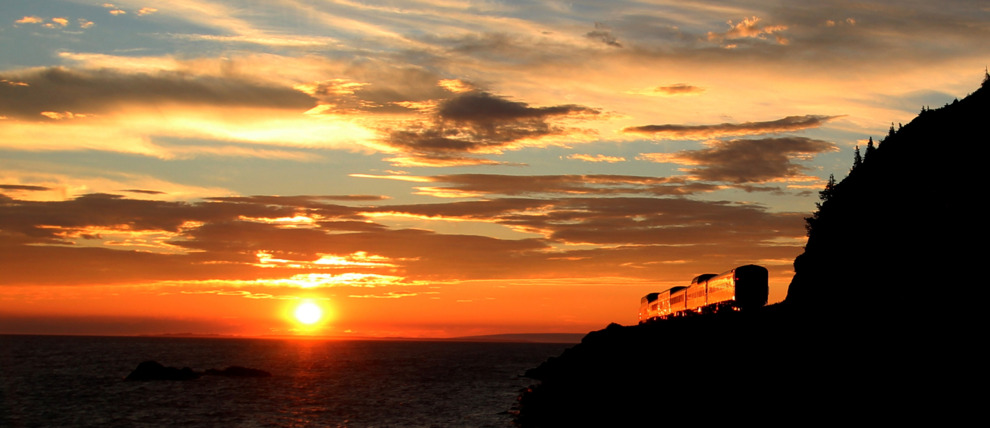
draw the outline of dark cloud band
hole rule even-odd
[[[658,139],[701,139],[730,136],[756,135],[774,133],[789,132],[818,127],[839,116],[809,115],[802,116],[788,116],[778,120],[758,122],[726,123],[710,125],[678,125],[674,124],[650,125],[624,128],[622,132],[629,133],[646,134]]]

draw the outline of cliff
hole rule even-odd
[[[808,218],[809,236],[805,251],[795,261],[795,274],[784,302],[753,312],[691,317],[638,326],[613,325],[587,335],[582,342],[526,374],[540,382],[520,394],[516,422],[522,427],[659,425],[674,422],[779,421],[786,423],[847,422],[851,418],[874,422],[917,421],[929,418],[943,423],[962,419],[978,409],[978,395],[968,390],[986,378],[981,357],[983,293],[975,260],[985,234],[980,174],[988,139],[985,122],[990,112],[990,78],[988,74],[981,87],[968,97],[937,109],[926,108],[908,125],[893,127],[877,146],[867,145],[865,156],[857,156],[847,177],[824,188],[818,210]]]

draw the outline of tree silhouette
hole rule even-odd
[[[872,137],[870,137],[868,142],[867,145],[864,158],[864,161],[870,159],[871,157],[875,152],[876,148],[873,141]]]
[[[819,193],[821,201],[820,203],[815,203],[819,210],[822,208],[822,205],[834,196],[836,191],[836,182],[833,174],[831,174],[825,188],[821,191]]]
[[[822,215],[822,210],[825,204],[832,198],[833,198],[836,192],[836,184],[834,174],[830,174],[829,179],[824,189],[819,192],[820,201],[816,203],[816,210],[811,217],[805,217],[806,225],[805,225],[808,236],[810,236],[816,225],[820,222]]]

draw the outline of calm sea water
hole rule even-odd
[[[521,376],[525,370],[561,353],[569,344],[388,341],[335,341],[116,337],[0,336],[0,427],[65,426],[191,426],[280,427],[313,426],[350,427],[512,427],[510,410],[520,389],[534,382]],[[144,360],[155,360],[167,366],[190,367],[199,371],[236,365],[267,370],[274,375],[269,378],[231,378],[208,376],[192,381],[123,382],[123,378]]]

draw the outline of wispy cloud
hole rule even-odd
[[[551,276],[563,266],[589,274],[614,257],[628,257],[626,264],[647,256],[647,252],[612,252],[603,248],[578,250],[552,249],[559,245],[694,245],[741,228],[748,229],[745,240],[731,245],[720,238],[726,249],[733,245],[753,251],[753,242],[779,238],[781,224],[789,224],[797,236],[803,226],[800,215],[774,214],[756,206],[669,199],[624,197],[596,198],[498,199],[487,201],[369,207],[350,207],[333,202],[369,199],[363,196],[327,196],[216,198],[197,203],[138,200],[110,194],[91,194],[63,201],[34,202],[7,197],[2,205],[4,244],[0,248],[7,262],[33,266],[56,257],[63,261],[63,270],[21,269],[2,278],[5,283],[126,283],[156,281],[180,281],[210,278],[221,280],[269,280],[305,288],[324,285],[362,287],[404,283],[429,279],[455,279],[515,276]],[[422,230],[394,229],[372,222],[380,213],[489,222],[540,237],[527,239],[501,239],[477,235],[450,235]],[[781,250],[776,243],[764,250],[775,255]],[[508,262],[517,267],[510,273],[502,269]],[[111,273],[99,267],[106,265],[119,266]],[[35,190],[14,185],[5,190]],[[677,258],[682,259],[692,252],[685,250]]]
[[[597,22],[595,24],[595,30],[587,33],[586,37],[593,39],[598,40],[607,45],[619,48],[623,46],[612,33],[611,29],[603,23]]]
[[[611,163],[622,162],[626,160],[626,159],[622,157],[610,156],[599,154],[595,155],[585,154],[573,154],[567,156],[567,159],[579,160],[587,162],[596,162],[594,163],[602,162]]]
[[[668,162],[693,167],[684,169],[688,174],[702,180],[737,183],[762,182],[787,179],[800,178],[807,168],[794,161],[808,159],[817,154],[839,150],[834,143],[802,137],[773,138],[720,141],[711,141],[708,148],[697,150],[687,150],[674,153],[658,153],[642,154],[641,158],[656,162]]]
[[[417,182],[427,182],[437,184],[444,184],[448,186],[417,187],[421,194],[438,195],[446,195],[450,194],[463,196],[500,195],[510,196],[566,194],[575,195],[620,195],[624,194],[655,195],[685,195],[697,192],[707,192],[716,189],[714,185],[702,183],[691,183],[680,177],[660,177],[617,175],[536,175],[464,174],[417,177]],[[381,178],[401,180],[409,180],[410,176],[378,176],[368,178]]]
[[[20,24],[36,24],[44,22],[44,19],[37,16],[25,16],[20,19],[16,20],[15,23]]]
[[[631,133],[646,134],[658,139],[703,139],[730,136],[758,135],[763,134],[795,131],[818,127],[838,116],[810,115],[790,116],[777,120],[759,122],[727,123],[708,125],[679,125],[673,124],[640,126],[625,128],[623,132]]]
[[[312,98],[296,90],[255,84],[251,82],[209,77],[199,77],[176,73],[162,72],[151,74],[127,74],[109,70],[76,70],[54,67],[9,75],[0,75],[7,80],[16,80],[26,84],[16,86],[0,85],[0,94],[6,101],[0,105],[0,114],[27,119],[36,118],[43,112],[105,113],[123,105],[132,104],[147,105],[170,104],[205,105],[224,107],[236,107],[247,106],[271,108],[287,108],[305,111],[316,104]]]
[[[726,21],[730,28],[724,32],[710,32],[706,35],[709,41],[721,43],[726,47],[734,47],[735,45],[731,43],[740,39],[752,38],[765,40],[771,37],[779,44],[784,45],[789,44],[789,40],[781,34],[789,28],[785,25],[760,25],[761,18],[754,16],[743,19],[735,24],[732,20]]]
[[[645,95],[671,96],[692,95],[696,95],[704,92],[704,89],[696,86],[683,83],[678,83],[678,84],[659,86],[646,89],[628,91],[629,93]]]

